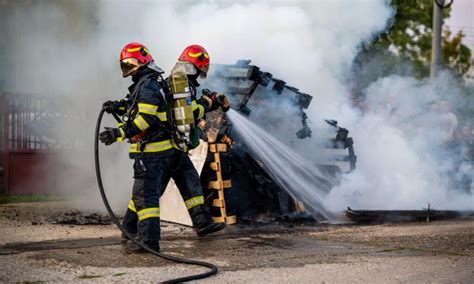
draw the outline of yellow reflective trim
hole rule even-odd
[[[196,53],[188,52],[188,56],[193,57],[191,58],[196,58],[202,55],[204,53],[200,52]]]
[[[136,211],[133,200],[130,200],[128,205],[128,209],[136,213]]]
[[[197,196],[192,198],[185,201],[185,204],[188,210],[196,206],[204,204],[204,198],[201,194],[201,196]]]
[[[175,143],[173,141],[172,146],[172,148],[174,148],[182,152],[186,152],[186,154],[189,150],[189,147],[185,145],[183,145],[184,147],[184,149],[179,146]]]
[[[150,104],[140,103],[138,103],[138,111],[141,113],[153,115],[156,115],[158,107],[158,106]]]
[[[167,113],[165,112],[157,112],[156,115],[160,120],[161,121],[165,122],[166,120],[167,122]]]
[[[199,52],[197,53],[188,52],[188,56],[193,57],[191,58],[196,58],[202,55],[204,55],[204,57],[208,59],[209,57],[208,53]]]
[[[144,118],[140,115],[138,115],[133,121],[138,128],[142,131],[144,131],[149,128],[149,125]]]
[[[149,153],[165,151],[170,149],[173,147],[172,144],[171,140],[165,140],[165,141],[149,143],[146,144],[144,149],[143,152],[145,153]],[[139,144],[135,143],[131,144],[129,153],[141,153],[140,151]]]
[[[123,141],[125,137],[125,133],[123,129],[120,127],[119,128],[119,132],[120,130],[121,137],[119,137],[117,138],[117,142],[121,142]]]
[[[198,118],[196,119],[200,119],[203,118],[205,114],[205,110],[203,106],[202,105],[198,105],[199,111]]]
[[[173,140],[172,145],[172,147],[179,150],[183,150],[180,148],[179,147]]]
[[[194,110],[198,109],[198,105],[194,99],[191,104],[192,108],[192,111],[196,111]]]
[[[127,52],[136,52],[141,50],[143,48],[141,47],[138,47],[134,48],[129,48],[128,47]],[[143,47],[145,51],[149,54],[150,53],[148,49]]]
[[[139,221],[142,221],[149,218],[159,218],[160,216],[160,208],[158,207],[152,207],[150,208],[146,208],[139,211],[137,213]]]
[[[127,52],[134,52],[138,51],[143,47],[138,47],[136,48],[129,48],[128,47]]]

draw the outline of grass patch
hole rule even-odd
[[[93,275],[83,274],[81,275],[77,278],[84,279],[91,279],[96,278],[100,278],[103,276],[97,275]]]
[[[16,195],[0,194],[0,204],[10,203],[31,202],[39,202],[54,201],[58,201],[63,200],[61,197],[57,196],[37,195]]]

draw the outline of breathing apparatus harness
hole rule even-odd
[[[188,75],[191,75],[196,72],[196,68],[191,64],[186,62],[178,62],[172,70],[168,80],[167,81],[167,89],[170,93],[171,101],[167,109],[171,112],[169,116],[171,119],[171,124],[173,128],[173,135],[172,135],[175,146],[184,152],[188,152],[189,150],[194,148],[199,144],[198,133],[196,130],[193,108],[193,101],[195,101],[196,97],[194,84],[189,80]]]
[[[198,274],[178,278],[165,281],[162,283],[178,283],[201,279],[217,274],[218,270],[217,266],[207,262],[182,258],[161,253],[150,248],[125,230],[114,213],[108,201],[102,181],[100,166],[99,143],[99,135],[102,121],[105,110],[103,108],[99,113],[96,124],[94,142],[94,152],[96,176],[101,197],[108,213],[115,224],[126,237],[138,246],[160,258],[178,263],[194,265],[205,267],[210,269],[210,271]],[[129,119],[136,103],[139,88],[145,79],[152,76],[144,76],[137,83],[136,87],[130,97],[133,100],[131,106],[125,115],[126,119]],[[113,116],[119,124],[125,123],[117,115],[113,113]],[[144,140],[139,142],[146,144],[147,140]],[[159,75],[160,79],[161,75]]]
[[[197,134],[195,128],[195,124],[192,101],[196,99],[195,90],[191,85],[187,77],[187,73],[183,69],[182,64],[177,64],[177,68],[173,69],[169,79],[165,80],[161,77],[162,69],[156,70],[151,66],[146,67],[158,72],[157,81],[162,86],[161,93],[163,100],[166,104],[166,113],[169,125],[163,126],[162,130],[166,131],[171,138],[175,147],[186,153],[191,149],[195,148],[200,142],[192,136]],[[123,121],[114,115],[115,119],[121,124],[130,120],[136,110],[136,103],[138,96],[138,92],[141,86],[146,79],[156,76],[156,72],[141,77],[135,86],[133,91],[128,97],[132,102],[123,116]],[[149,140],[154,138],[142,139],[148,135],[144,134],[139,134],[131,138],[131,141],[138,144],[142,151]]]

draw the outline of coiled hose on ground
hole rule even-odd
[[[181,258],[160,253],[150,248],[135,238],[124,229],[111,208],[109,203],[103,186],[100,168],[99,149],[99,135],[102,119],[105,111],[102,109],[99,114],[96,125],[94,141],[94,153],[96,174],[99,190],[104,204],[112,220],[122,232],[125,235],[134,243],[149,252],[163,259],[179,263],[194,265],[205,267],[211,270],[203,273],[168,280],[161,283],[177,283],[201,279],[217,274],[218,268],[213,264],[202,261]]]

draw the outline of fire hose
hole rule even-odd
[[[211,270],[203,273],[168,280],[161,283],[178,283],[201,279],[217,274],[218,270],[217,266],[207,262],[182,258],[161,253],[150,248],[137,239],[123,228],[113,211],[109,203],[103,186],[100,168],[99,149],[99,135],[102,119],[105,111],[102,109],[99,114],[96,125],[94,141],[94,152],[96,176],[100,193],[104,204],[110,217],[115,224],[126,237],[138,246],[160,258],[178,263],[194,265],[205,267]],[[121,120],[114,114],[114,118],[120,122]]]

